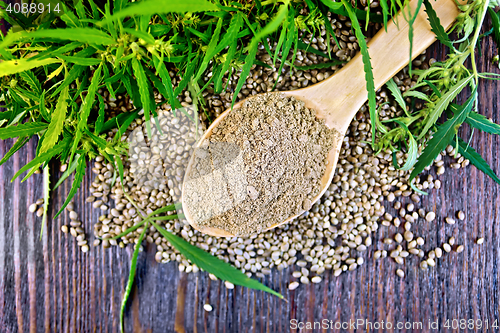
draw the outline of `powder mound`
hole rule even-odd
[[[305,107],[303,102],[279,93],[269,93],[256,96],[248,100],[239,108],[234,110],[213,130],[212,135],[195,150],[191,167],[185,177],[183,199],[186,210],[190,213],[194,223],[202,229],[206,227],[219,228],[238,236],[243,236],[260,232],[273,225],[311,208],[312,199],[320,193],[320,180],[325,172],[328,152],[333,148],[336,132],[327,128],[323,120],[317,119],[314,111]]]

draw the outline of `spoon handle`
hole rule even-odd
[[[361,56],[359,52],[349,63],[336,74],[324,81],[308,88],[293,91],[289,93],[303,100],[309,101],[307,106],[316,110],[319,118],[325,118],[326,124],[344,134],[356,113],[367,100],[367,94],[364,67]],[[368,49],[371,61],[376,91],[408,64],[410,48],[409,35],[409,25],[400,11],[388,24],[386,33],[383,28],[368,42]],[[412,60],[419,55],[436,40],[428,21],[423,4],[413,25],[413,37]],[[440,20],[442,26],[446,29],[450,28],[459,12],[454,0],[430,0],[431,4]],[[412,0],[409,4],[412,13],[415,13],[418,0]]]

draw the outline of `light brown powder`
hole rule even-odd
[[[302,102],[279,93],[268,93],[251,98],[239,108],[232,111],[214,130],[208,141],[203,142],[200,148],[195,149],[193,165],[186,175],[184,186],[184,203],[194,222],[202,228],[211,227],[222,229],[238,236],[253,234],[311,208],[312,200],[320,191],[320,180],[325,172],[328,153],[333,147],[336,132],[327,128],[323,120],[317,119],[314,111],[306,108]]]

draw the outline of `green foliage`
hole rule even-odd
[[[122,303],[120,309],[120,332],[123,333],[124,331],[124,316],[126,305],[132,289],[136,271],[139,252],[147,230],[148,225],[146,225],[140,235],[138,242],[135,244],[131,262],[129,276],[124,294],[122,299]]]
[[[383,21],[386,32],[387,30],[387,26],[389,14],[389,7],[387,1],[388,0],[380,0],[380,5],[382,9],[383,17]]]
[[[152,220],[152,224],[158,231],[164,237],[180,252],[189,260],[200,268],[213,274],[223,280],[228,281],[234,284],[250,288],[267,292],[283,299],[283,296],[277,292],[263,285],[256,280],[250,278],[232,266],[226,263],[202,250],[192,245],[181,238],[169,232],[154,222]]]
[[[77,41],[84,44],[101,45],[110,45],[115,42],[106,32],[93,28],[67,28],[63,29],[59,28],[60,29],[44,29],[36,30],[31,32],[23,31],[8,34],[2,43],[0,43],[0,48],[4,48],[10,46],[16,42],[29,42],[40,39],[53,39],[67,41]]]
[[[54,217],[55,218],[61,214],[66,206],[70,203],[80,186],[82,182],[85,173],[86,167],[86,157],[85,155],[81,155],[78,159],[78,163],[77,165],[73,183],[69,193],[65,201],[62,206],[58,212]]]
[[[42,60],[36,59],[32,59],[20,58],[22,59],[10,60],[6,60],[0,63],[0,77],[12,75],[18,73],[32,69],[38,67],[54,63],[59,61],[53,58],[41,59]]]
[[[6,127],[4,128],[0,128],[0,139],[6,139],[10,138],[30,136],[39,132],[46,129],[49,126],[45,123],[41,122],[30,122],[28,123],[20,124],[16,126]]]
[[[457,134],[460,127],[470,113],[477,96],[475,89],[471,97],[467,100],[465,104],[457,108],[453,117],[447,120],[444,124],[440,125],[429,141],[426,147],[418,159],[410,176],[410,181],[423,171],[425,167],[429,165],[433,162],[440,152],[444,150]]]
[[[3,156],[2,160],[0,160],[0,165],[4,164],[11,156],[25,145],[31,138],[31,136],[27,136],[21,137],[21,135],[18,139],[8,152]]]
[[[376,107],[376,96],[374,80],[370,58],[367,45],[363,34],[361,28],[352,8],[349,3],[345,0],[341,0],[352,22],[353,27],[359,44],[365,71],[366,86],[368,93],[369,110],[371,122],[373,124],[375,124],[377,116]],[[375,126],[372,126],[372,146],[375,142],[376,132]]]
[[[43,153],[39,153],[37,157],[36,157],[19,170],[16,173],[13,177],[12,181],[19,177],[22,173],[32,168],[35,168],[39,166],[43,163],[47,163],[51,158],[57,155],[62,153],[67,146],[70,140],[65,140],[60,142],[51,148],[47,151]]]
[[[476,151],[460,138],[458,138],[458,152],[467,159],[470,160],[473,165],[490,177],[496,182],[500,185],[500,179],[493,171],[485,160]]]
[[[53,147],[56,143],[58,141],[59,137],[63,130],[63,124],[65,120],[68,103],[69,92],[69,88],[67,87],[62,90],[61,94],[59,97],[53,113],[51,116],[51,121],[44,135],[44,139],[41,144],[40,151],[42,153]]]
[[[495,12],[492,8],[488,8],[488,13],[492,22],[493,34],[494,39],[497,45],[498,53],[500,53],[500,12]]]
[[[150,119],[150,115],[152,111],[151,98],[151,94],[148,87],[149,83],[146,77],[144,70],[142,66],[136,58],[132,58],[132,63],[133,72],[137,81],[137,84],[139,88],[140,97],[142,106],[144,109],[144,113],[146,122],[147,130],[148,137],[151,137]]]
[[[409,35],[408,37],[410,42],[409,55],[409,70],[410,76],[412,73],[412,61],[411,61],[413,50],[413,25],[417,17],[423,2],[422,0],[415,0],[417,3],[416,10],[415,8],[415,13],[412,14],[411,11],[410,6],[408,6],[402,9],[403,14],[406,20],[408,21],[409,25]],[[408,12],[405,11],[405,8],[407,8]]]
[[[403,111],[409,116],[406,103],[398,87],[392,78],[386,83],[387,88],[391,91],[391,93]]]
[[[397,150],[393,149],[393,163],[396,168],[401,170],[406,171],[410,170],[416,162],[418,155],[418,148],[417,143],[413,135],[406,125],[400,121],[396,119],[395,122],[398,123],[405,132],[399,134],[403,136],[408,137],[409,142],[407,147],[408,157],[403,166],[401,167],[397,164],[396,155]]]
[[[245,63],[242,69],[241,75],[238,81],[234,94],[234,96],[237,96],[247,79],[247,77],[250,72],[251,67],[254,63],[258,48],[258,46],[263,37],[264,37],[277,29],[287,14],[288,10],[288,6],[285,4],[279,7],[280,8],[274,19],[265,27],[257,33],[255,35],[252,39],[248,47],[248,53],[245,59]],[[233,99],[233,105],[236,99]]]
[[[430,0],[424,0],[425,9],[431,26],[431,30],[436,34],[436,38],[444,45],[449,46],[447,47],[453,48],[453,46],[444,28],[443,28],[437,15],[429,1]]]
[[[69,176],[73,174],[73,173],[76,169],[77,168],[80,155],[76,155],[76,157],[73,161],[69,167],[67,167],[66,171],[61,175],[56,183],[53,187],[54,190],[58,188]]]
[[[475,112],[471,112],[467,118],[466,117],[466,122],[472,127],[478,129],[487,133],[500,135],[500,125],[493,122],[489,120],[484,116]]]
[[[336,2],[328,0],[320,0],[324,5],[328,7],[331,12],[339,15],[348,16],[352,19],[354,16],[358,20],[366,21],[369,17],[369,22],[374,22],[381,23],[388,18],[380,15],[375,14],[364,11],[357,8],[353,8],[349,5],[349,10],[345,5],[345,3]],[[394,1],[396,0],[391,0]]]
[[[473,77],[472,75],[469,76],[459,81],[454,85],[434,103],[434,107],[431,109],[426,118],[426,122],[418,138],[421,139],[427,134],[430,129],[436,122],[443,112],[455,98],[467,85],[471,81]]]
[[[181,1],[161,0],[146,0],[144,1],[138,2],[128,6],[127,8],[120,10],[107,18],[100,23],[100,25],[110,24],[110,22],[119,20],[129,16],[136,16],[138,15],[149,16],[157,14],[194,12],[217,11],[220,9],[215,5],[207,0],[185,0]],[[126,3],[129,1],[123,1]],[[123,5],[121,5],[122,9]]]

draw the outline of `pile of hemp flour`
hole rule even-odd
[[[211,136],[195,150],[191,167],[188,171],[184,182],[183,197],[184,208],[190,213],[193,224],[198,225],[201,230],[206,227],[222,229],[236,236],[245,236],[260,232],[275,224],[311,208],[313,198],[320,193],[320,181],[326,170],[328,153],[333,147],[336,132],[327,128],[323,121],[315,117],[315,111],[305,107],[303,102],[291,97],[286,97],[280,93],[267,93],[250,98],[239,108],[232,110],[213,131]]]

